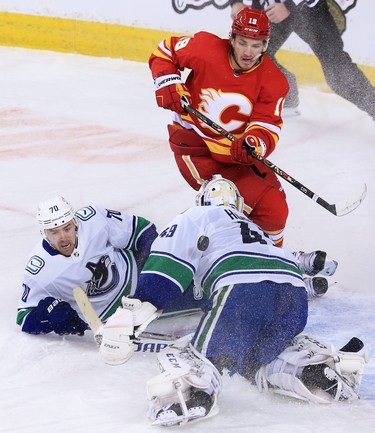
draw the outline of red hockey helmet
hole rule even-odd
[[[245,37],[259,39],[268,39],[270,36],[270,27],[269,20],[265,12],[254,9],[246,7],[239,11],[233,21],[231,35],[237,34]]]

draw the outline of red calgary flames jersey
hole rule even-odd
[[[236,71],[231,65],[229,55],[231,47],[229,40],[220,38],[213,34],[205,32],[199,32],[193,36],[171,37],[161,42],[150,58],[149,63],[154,79],[165,75],[178,73],[186,69],[190,71],[186,81],[186,85],[192,95],[192,106],[202,112],[209,118],[236,136],[240,136],[246,131],[250,129],[253,134],[263,140],[267,146],[266,157],[273,151],[278,140],[280,129],[282,125],[281,112],[283,102],[289,89],[288,82],[283,74],[267,55],[263,55],[259,64],[249,71],[245,72]],[[203,138],[210,150],[213,157],[223,162],[230,162],[230,141],[220,135],[196,118],[187,114],[182,116],[177,116],[176,120],[183,126],[192,128]]]

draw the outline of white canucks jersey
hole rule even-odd
[[[150,222],[140,217],[102,208],[98,206],[89,206],[78,210],[75,214],[78,226],[76,247],[70,257],[62,255],[51,247],[46,240],[42,240],[33,250],[25,268],[23,284],[24,291],[19,305],[17,321],[20,325],[29,311],[38,305],[38,302],[46,297],[60,298],[68,302],[79,314],[79,309],[75,302],[72,291],[74,287],[79,286],[86,291],[97,313],[102,319],[106,319],[117,308],[123,295],[127,296],[133,294],[137,283],[138,273],[136,260],[139,249],[139,239],[150,227],[154,227]],[[156,229],[149,243],[148,249],[156,235]]]
[[[290,283],[297,287],[304,287],[302,275],[297,266],[294,255],[284,249],[275,246],[259,227],[235,209],[225,206],[197,206],[186,211],[172,220],[153,243],[151,253],[142,271],[142,275],[160,275],[169,280],[171,284],[177,285],[182,292],[188,287],[193,278],[197,289],[203,291],[209,295],[221,287],[238,283],[254,283],[268,280],[278,283]]]

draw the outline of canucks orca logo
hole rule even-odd
[[[110,257],[107,255],[103,255],[97,263],[89,262],[85,266],[91,271],[93,275],[90,281],[86,281],[87,285],[87,292],[88,296],[95,296],[102,295],[110,291],[115,288],[118,284],[120,279],[119,272],[115,263],[112,263]]]

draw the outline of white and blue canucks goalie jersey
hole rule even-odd
[[[161,232],[152,245],[150,255],[141,273],[135,296],[153,303],[157,308],[162,309],[177,293],[182,294],[194,282],[196,291],[209,296],[218,289],[227,285],[243,283],[254,283],[268,280],[278,283],[289,283],[296,287],[304,287],[302,275],[291,252],[275,246],[259,227],[238,211],[230,207],[222,206],[198,206],[189,209],[172,220]]]

